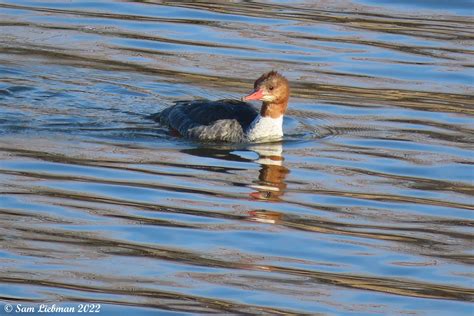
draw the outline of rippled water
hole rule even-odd
[[[291,313],[330,314],[472,315],[474,294],[473,275],[473,107],[474,26],[471,1],[234,1],[37,1],[13,0],[0,2],[0,301],[23,305],[101,303],[101,314],[169,312],[278,314]],[[250,90],[253,80],[269,69],[278,69],[290,79],[293,94],[285,125],[286,139],[280,143],[237,146],[199,143],[177,138],[145,117],[179,100],[203,98],[237,98]]]

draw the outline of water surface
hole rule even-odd
[[[0,301],[13,304],[74,304],[82,302],[102,304],[102,314],[215,313],[361,315],[471,315],[473,306],[473,153],[473,39],[472,4],[468,1],[292,1],[1,1],[0,9]],[[237,98],[251,90],[253,80],[269,69],[277,69],[286,75],[293,86],[290,108],[284,124],[286,136],[283,142],[253,145],[203,144],[175,137],[146,117],[181,99]]]

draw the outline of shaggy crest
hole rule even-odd
[[[276,71],[272,70],[271,71],[262,75],[255,81],[254,85],[254,89],[255,89],[261,84],[265,81],[271,80],[272,79],[283,80],[287,82],[287,79]]]

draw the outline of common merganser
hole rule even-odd
[[[275,71],[270,71],[257,79],[254,84],[254,91],[240,101],[227,99],[214,101],[203,100],[187,101],[178,101],[172,106],[150,117],[177,132],[184,137],[206,141],[247,142],[259,142],[280,139],[283,135],[282,127],[284,114],[287,108],[290,91],[287,79]],[[244,101],[250,101],[257,100],[262,101],[260,113],[252,106]]]

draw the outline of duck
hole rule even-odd
[[[167,127],[174,133],[183,137],[202,141],[221,142],[244,143],[264,142],[281,140],[283,136],[283,118],[288,106],[290,91],[288,79],[276,71],[272,70],[260,76],[254,83],[253,91],[239,100],[225,99],[213,101],[205,100],[177,101],[171,106],[151,116],[152,119]],[[262,105],[259,111],[246,101],[261,101]]]

